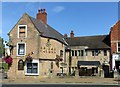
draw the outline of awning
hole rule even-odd
[[[84,65],[87,66],[99,66],[100,64],[100,62],[98,61],[78,61],[78,66]]]

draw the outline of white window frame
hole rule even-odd
[[[18,25],[18,34],[18,38],[20,38],[22,37],[19,37],[19,33],[20,29],[19,27],[25,26],[26,27],[25,30],[25,37],[22,38],[26,38],[27,38],[27,25]]]
[[[34,60],[33,58],[32,63],[37,63],[38,64],[37,71],[38,69],[38,73],[27,73],[27,63],[30,63],[26,61],[25,65],[24,69],[25,67],[24,71],[25,69],[24,73],[25,71],[25,75],[39,75],[39,60],[35,59]]]
[[[26,54],[26,43],[24,42],[18,42],[17,45],[17,49],[16,53],[17,51],[17,56],[25,56]],[[19,45],[18,47],[19,44],[25,44],[25,51],[24,55],[19,55],[18,53],[18,49]]]
[[[120,43],[119,41],[117,44],[117,53],[120,53],[120,51],[118,51],[118,48],[120,48],[118,45],[118,43]]]

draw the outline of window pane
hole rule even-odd
[[[19,35],[21,37],[25,37],[25,33],[21,33],[21,31]]]
[[[78,50],[78,56],[80,56],[80,50]]]
[[[38,63],[27,63],[27,73],[38,73]]]
[[[118,42],[118,46],[120,47],[120,42]]]
[[[120,48],[118,48],[119,53],[120,52]]]
[[[81,50],[81,56],[84,56],[84,52],[85,51]]]
[[[72,49],[72,56],[74,56],[74,51]]]
[[[33,73],[37,73],[37,69],[33,69],[32,72]]]
[[[77,56],[77,51],[75,49],[75,56]]]
[[[63,56],[63,52],[64,51],[60,50],[60,56]]]
[[[37,68],[38,64],[37,66],[37,63],[33,63],[33,68]]]
[[[92,51],[92,56],[94,56],[94,51]]]
[[[120,42],[118,42],[118,52],[120,52]]]
[[[18,54],[20,55],[24,55],[25,51],[25,44],[18,44]]]
[[[27,68],[32,68],[32,63],[27,63]]]
[[[25,37],[25,33],[27,33],[25,31],[26,27],[24,26],[19,26],[19,37]]]
[[[104,56],[107,56],[107,50],[104,50]]]
[[[27,73],[32,73],[32,69],[27,69]]]
[[[99,52],[98,50],[95,50],[95,56],[98,56]]]
[[[20,28],[20,32],[25,32],[25,28]]]

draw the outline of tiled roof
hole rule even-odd
[[[50,38],[55,39],[65,44],[64,37],[63,35],[58,32],[49,25],[48,24],[44,24],[42,21],[29,16],[31,20],[36,28],[41,34],[41,36]]]
[[[109,49],[110,47],[110,40],[109,35],[101,35],[97,36],[89,36],[79,37],[69,38],[71,37],[67,38],[66,39],[66,40],[70,47],[71,46],[88,46],[88,49]]]

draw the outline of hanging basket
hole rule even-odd
[[[9,66],[12,65],[13,60],[11,56],[6,56],[5,55],[4,60]]]
[[[26,59],[26,61],[31,62],[32,62],[33,58],[31,56],[27,56]]]

